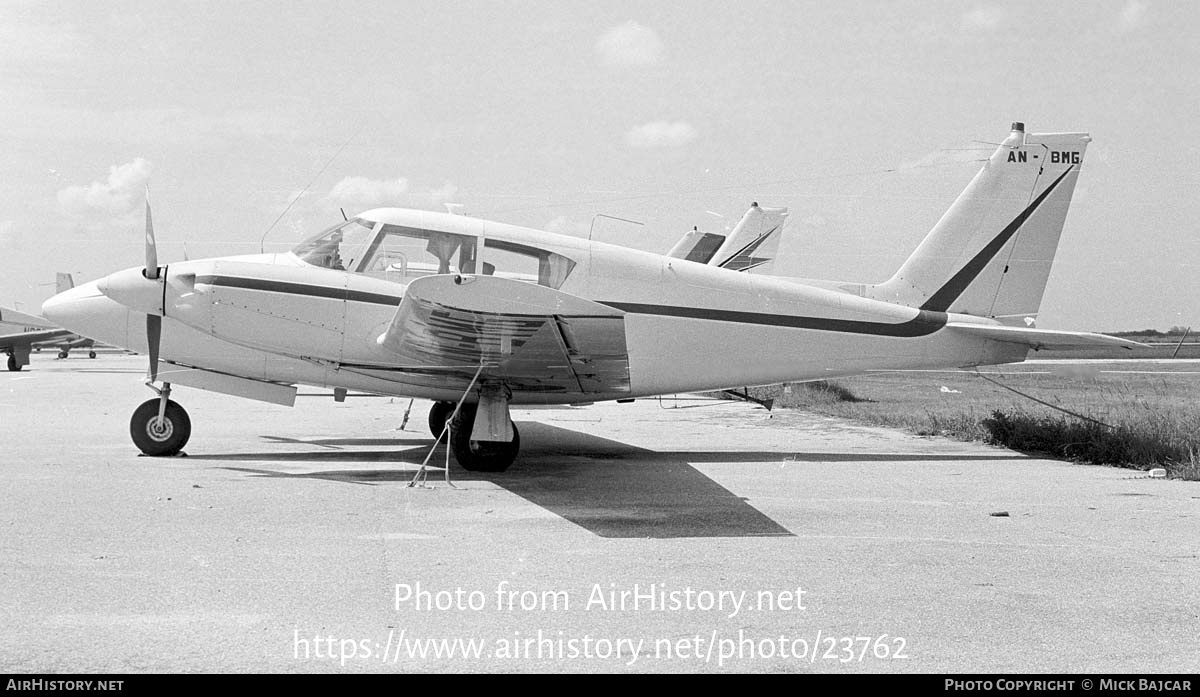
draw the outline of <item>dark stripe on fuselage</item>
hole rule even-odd
[[[335,287],[253,278],[219,275],[197,276],[196,283],[281,293],[385,305],[395,307],[399,305],[402,297],[354,290],[341,287]]]
[[[598,301],[602,304],[627,313],[677,317],[782,327],[893,337],[918,337],[932,334],[945,326],[948,317],[941,312],[918,311],[918,315],[909,321],[898,323],[875,322],[829,318],[796,316],[702,308]],[[401,301],[400,297],[322,286],[242,277],[209,275],[197,277],[196,283],[334,299],[372,303],[397,307]]]
[[[948,320],[945,313],[920,310],[917,316],[907,322],[893,323],[815,317],[793,316],[751,312],[618,302],[603,302],[601,303],[628,313],[676,317],[825,331],[895,337],[917,337],[929,335],[943,328]]]
[[[919,309],[936,312],[945,312],[976,278],[994,257],[1065,177],[1076,168],[1073,164],[1060,176],[1020,214],[1009,223],[999,234],[923,304]]]
[[[794,329],[807,329],[879,336],[914,337],[930,335],[946,326],[946,313],[922,311],[907,322],[893,323],[821,317],[796,317],[785,314],[774,314],[728,310],[715,310],[709,307],[684,307],[665,305],[644,305],[637,302],[599,302],[604,305],[626,313],[709,320],[768,326],[783,326]],[[236,276],[197,276],[196,283],[294,295],[304,295],[335,300],[349,300],[393,307],[400,305],[401,297],[302,283],[294,283]]]

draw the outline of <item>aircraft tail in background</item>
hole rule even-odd
[[[1090,135],[1082,133],[1026,134],[1022,123],[1014,123],[1011,133],[894,276],[885,283],[864,287],[866,297],[937,312],[953,312],[997,319],[1005,324],[1031,326],[1035,321]]]
[[[672,257],[679,258],[738,271],[765,271],[777,257],[783,230],[788,214],[788,208],[761,208],[756,201],[728,235],[701,232],[696,228],[685,234],[666,255]]]
[[[56,293],[63,293],[75,286],[71,273],[59,272],[56,275]]]

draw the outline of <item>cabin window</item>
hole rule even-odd
[[[470,273],[475,261],[476,238],[472,236],[391,225],[384,225],[379,234],[373,241],[353,270],[364,274],[404,283],[423,276],[454,273]]]
[[[354,219],[309,238],[292,250],[307,263],[326,268],[345,270],[403,283],[428,275],[461,273],[490,275],[533,283],[556,289],[560,288],[576,265],[574,261],[562,255],[529,245],[496,239],[485,239],[482,265],[477,269],[477,236],[385,224],[376,233],[371,222]]]
[[[562,255],[526,245],[495,239],[486,239],[484,245],[485,250],[483,256],[484,266],[483,273],[530,282],[556,289],[561,287],[575,265],[574,261]]]

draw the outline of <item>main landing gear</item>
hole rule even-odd
[[[428,422],[430,433],[436,438],[441,437],[447,421],[454,411],[455,403],[441,401],[434,402],[430,409],[428,417]]]
[[[132,439],[142,453],[151,456],[170,456],[178,454],[190,438],[191,425],[187,412],[178,404],[170,399],[170,383],[164,383],[161,389],[156,388],[150,383],[146,383],[149,387],[160,395],[143,403],[134,411],[130,423],[130,432]]]
[[[24,347],[16,346],[7,351],[8,354],[7,365],[8,370],[14,372],[22,370],[22,368],[30,363],[30,351],[29,347]]]
[[[505,424],[512,429],[512,439],[508,441],[473,439],[478,435],[475,428],[477,417],[480,413],[479,404],[462,404],[457,415],[450,424],[450,448],[457,462],[467,471],[480,472],[504,472],[514,462],[520,448],[520,437],[516,425],[511,423],[507,410],[506,399],[499,407],[500,411],[493,409],[489,415],[487,425],[502,431]],[[456,404],[449,402],[435,402],[429,413],[429,427],[432,435],[441,438],[448,420],[453,414]],[[488,402],[485,396],[484,402],[486,410]]]

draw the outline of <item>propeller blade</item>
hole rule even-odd
[[[151,382],[157,381],[157,365],[159,358],[159,348],[161,336],[162,317],[160,315],[150,314],[146,316],[146,327],[149,350],[148,352],[149,360],[149,377]]]
[[[155,237],[153,229],[150,200],[149,189],[147,186],[146,195],[146,221],[145,242],[146,264],[144,274],[147,279],[154,280],[158,278],[158,266]]]

